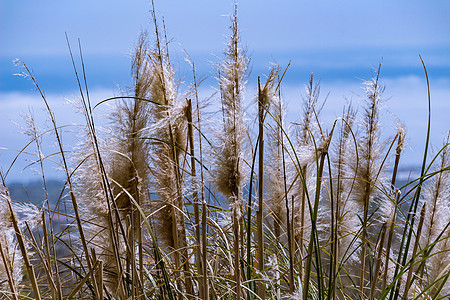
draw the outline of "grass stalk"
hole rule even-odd
[[[365,289],[366,261],[368,237],[367,235],[369,204],[371,198],[373,194],[373,185],[376,183],[380,169],[377,174],[373,167],[378,161],[379,154],[380,150],[376,148],[379,141],[379,124],[378,126],[380,98],[384,88],[379,85],[381,64],[379,64],[374,77],[368,84],[367,90],[368,106],[365,110],[364,122],[365,138],[362,142],[363,147],[361,147],[363,162],[362,168],[359,172],[362,197],[360,198],[363,205],[362,231],[361,240],[361,253],[360,282],[359,291],[362,298],[366,297]]]
[[[33,265],[31,264],[23,235],[18,225],[18,221],[14,210],[13,209],[10,196],[8,192],[3,174],[0,171],[0,175],[4,189],[4,192],[6,196],[5,198],[11,219],[11,220],[20,249],[27,271],[27,273],[30,279],[30,283],[34,294],[35,299],[40,300],[41,297]]]
[[[51,267],[49,263],[49,254],[45,255],[38,245],[37,242],[29,225],[27,221],[26,223],[26,227],[27,229],[30,234],[31,240],[36,251],[43,265],[45,274],[46,274],[47,279],[50,284],[50,288],[53,299],[57,299],[57,288],[52,276]]]
[[[13,278],[9,259],[7,258],[6,254],[3,248],[2,241],[0,238],[0,252],[5,270],[6,273],[8,278],[8,284],[10,288],[11,292],[11,296],[13,300],[18,300],[18,294],[15,283]]]
[[[31,112],[27,121],[29,127],[29,131],[27,133],[32,139],[35,143],[39,159],[39,164],[43,187],[44,188],[46,205],[49,206],[49,198],[47,184],[44,167],[44,158],[42,152],[42,142],[41,137],[38,133],[35,122],[34,116]],[[46,251],[47,255],[47,263],[50,273],[50,277],[54,278],[53,277],[53,273],[50,258],[50,248],[48,240],[47,228],[46,224],[45,215],[43,212],[42,217],[42,222],[45,246]],[[58,269],[58,265],[56,261],[56,252],[54,243],[52,243],[52,249],[54,259],[54,263],[56,278],[56,283],[58,291],[58,299],[62,299],[62,294],[61,290],[59,274]],[[50,224],[52,224],[52,214],[49,213],[48,216]],[[51,236],[54,236],[53,230],[53,226],[49,226]],[[52,291],[52,295],[56,300],[56,291]]]
[[[290,214],[288,198],[287,182],[286,173],[286,167],[284,153],[284,139],[282,139],[282,155],[284,183],[285,197],[285,203],[286,213],[287,225],[286,232],[287,230],[288,244],[289,266],[289,292],[293,294],[295,289],[294,274],[294,264],[293,241],[292,236],[293,232],[292,230]],[[294,200],[294,196],[292,196],[292,203]]]
[[[207,235],[207,208],[205,199],[204,186],[204,172],[203,157],[202,136],[200,112],[197,85],[197,81],[195,75],[195,67],[194,70],[194,75],[195,93],[196,99],[197,117],[198,133],[199,145],[200,167],[201,190],[202,212],[202,231],[201,229],[202,237],[202,273],[203,277],[201,283],[202,281],[202,287],[204,300],[209,300],[209,290],[208,271],[207,248],[208,244]]]
[[[394,277],[397,277],[399,268],[405,266],[407,258],[407,251],[404,249],[409,249],[413,233],[413,228],[415,221],[415,217],[421,193],[423,183],[425,179],[424,177],[426,168],[426,164],[430,137],[431,125],[431,102],[430,85],[427,70],[424,62],[420,55],[419,57],[423,66],[427,83],[428,112],[427,134],[425,144],[424,155],[422,161],[421,174],[420,172],[419,182],[415,191],[408,213],[406,222],[407,226],[405,226],[403,231],[401,243],[397,260],[397,264],[394,273]],[[400,290],[400,281],[398,281],[395,288],[391,290],[389,300],[393,299],[395,300],[398,298]]]
[[[99,265],[97,269],[97,274],[98,292],[98,299],[104,299],[103,292],[103,288],[104,284],[103,279],[103,271],[104,273],[103,261],[100,259],[96,261],[98,261]]]
[[[187,111],[188,132],[189,150],[190,148],[191,164],[192,187],[193,189],[192,196],[194,207],[194,222],[196,242],[195,249],[196,254],[195,255],[198,277],[197,275],[197,281],[202,277],[203,267],[202,269],[201,238],[199,204],[198,191],[197,186],[195,153],[194,142],[193,126],[192,109],[192,103],[190,99],[187,99],[187,106],[186,113]],[[206,298],[203,294],[203,289],[199,287],[199,297],[202,299]]]
[[[89,273],[85,275],[79,283],[73,288],[68,296],[68,299],[72,299],[76,296],[75,295],[89,279],[89,278],[95,274],[90,272],[93,271],[95,272],[96,266],[97,268],[98,261],[96,261],[93,265],[93,267]]]
[[[258,104],[259,126],[259,149],[258,178],[258,204],[257,219],[258,257],[258,271],[260,272],[260,276],[262,276],[264,268],[264,247],[263,224],[263,219],[264,203],[263,197],[264,179],[263,181],[264,173],[264,166],[263,168],[264,160],[264,103],[265,101],[261,88],[260,78],[258,76]],[[258,284],[258,295],[261,299],[265,299],[265,285],[261,278]]]
[[[395,204],[394,211],[391,219],[389,223],[389,230],[387,243],[385,252],[386,251],[384,267],[384,273],[382,282],[382,286],[381,291],[385,290],[387,284],[389,268],[390,258],[391,248],[394,235],[394,231],[397,214],[397,211],[399,207],[401,197],[400,191],[397,190],[394,195],[395,200],[396,198]]]
[[[310,206],[311,222],[311,238],[308,247],[305,269],[305,276],[303,284],[303,299],[307,300],[310,287],[310,282],[313,257],[313,253],[316,261],[317,271],[318,271],[317,278],[318,290],[324,297],[324,288],[323,277],[321,273],[321,268],[320,249],[317,231],[317,220],[319,205],[321,186],[323,173],[324,169],[325,159],[328,153],[328,149],[333,131],[332,130],[330,134],[325,141],[319,157],[315,157],[320,160],[318,163],[317,177],[316,182],[316,190],[315,199],[313,207]],[[318,153],[315,155],[319,155]]]
[[[246,246],[247,254],[246,252],[247,260],[247,279],[252,277],[253,268],[252,270],[253,261],[251,253],[252,245],[252,209],[253,187],[253,179],[256,159],[256,155],[253,155],[252,160],[252,164],[250,173],[249,190],[249,195],[247,203],[247,226],[246,230],[247,236]],[[247,298],[251,300],[251,291],[253,291],[253,282],[249,281],[248,282]],[[259,146],[259,142],[255,146],[255,153]],[[259,136],[258,139],[259,141]]]
[[[45,212],[42,212],[41,217],[42,215],[42,224],[44,240],[44,244],[46,255],[46,269],[48,276],[48,278],[49,282],[53,282],[51,286],[52,292],[52,298],[57,299],[63,298],[62,297],[62,295],[58,295],[58,298],[57,298],[56,293],[57,295],[56,286],[54,286],[53,277],[53,273],[51,263],[51,259],[49,243],[47,229],[45,217]],[[28,228],[30,235],[34,238],[32,234],[32,231]],[[40,259],[44,262],[42,258]],[[37,243],[34,244],[37,246]]]
[[[59,132],[53,112],[50,107],[45,96],[33,74],[28,68],[26,64],[22,62],[22,65],[25,69],[39,93],[45,104],[46,108],[51,120],[62,160],[67,182],[69,185],[69,191],[77,223],[77,227],[79,232],[81,241],[83,246],[83,249],[86,254],[88,253],[87,243],[85,238],[80,216],[78,204],[75,194],[66,158]],[[92,270],[92,266],[87,254],[86,258],[89,270]],[[93,279],[95,287],[95,279]]]
[[[370,300],[373,300],[375,295],[376,287],[378,282],[378,278],[380,271],[382,259],[383,250],[384,242],[386,234],[386,223],[383,223],[381,230],[381,236],[378,247],[375,270],[371,279],[370,298]]]
[[[416,238],[414,245],[412,255],[409,264],[409,269],[405,285],[404,294],[403,292],[404,298],[408,296],[409,290],[411,286],[412,280],[412,274],[414,270],[415,260],[420,241],[421,234],[424,220],[426,209],[426,203],[424,203],[420,213],[420,217],[417,229]]]

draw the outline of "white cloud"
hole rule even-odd
[[[16,92],[6,93],[4,92],[0,94],[1,119],[0,120],[0,165],[4,173],[10,167],[19,151],[30,142],[30,138],[23,133],[26,127],[26,123],[22,117],[32,112],[35,118],[36,126],[41,133],[52,129],[53,127],[49,120],[49,116],[42,99],[37,92],[33,94]],[[55,116],[57,126],[65,126],[62,130],[63,143],[66,150],[70,150],[74,144],[75,140],[73,132],[77,130],[77,125],[84,123],[84,118],[81,114],[77,113],[75,108],[67,102],[70,100],[74,100],[78,97],[76,93],[69,92],[62,94],[48,94],[46,98]],[[8,177],[8,181],[28,179],[33,175],[32,169],[22,170],[36,159],[35,152],[35,145],[31,144],[14,164]],[[59,151],[55,142],[54,134],[50,132],[43,137],[43,150],[45,156]],[[94,90],[89,93],[93,103],[97,103],[100,100],[113,96],[113,92],[104,90]],[[60,177],[63,175],[55,173],[55,169],[56,165],[47,160],[49,167],[46,174],[50,177]],[[32,156],[26,153],[32,153]]]
[[[383,94],[383,108],[380,121],[384,137],[395,135],[395,128],[398,120],[407,126],[407,146],[403,154],[402,159],[402,164],[412,164],[417,165],[421,162],[425,145],[428,115],[428,102],[426,80],[424,77],[410,76],[390,79],[380,79],[386,88]],[[447,79],[441,79],[431,83],[431,137],[430,142],[435,148],[442,147],[442,140],[445,133],[450,130],[450,121],[449,117],[450,111],[450,81]],[[360,83],[356,80],[353,82],[322,82],[321,92],[324,97],[329,91],[329,97],[327,103],[324,108],[322,116],[326,123],[331,124],[334,119],[341,114],[343,105],[345,104],[345,98],[352,99],[353,104],[358,105],[362,104],[361,97],[365,97]]]

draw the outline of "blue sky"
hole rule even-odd
[[[295,104],[304,92],[303,87],[312,71],[321,80],[323,95],[330,93],[324,117],[331,119],[340,113],[345,98],[359,100],[361,79],[370,79],[372,68],[383,60],[382,75],[385,84],[386,130],[392,132],[392,120],[397,117],[409,127],[409,157],[407,162],[413,164],[423,150],[424,128],[426,121],[426,85],[418,54],[423,56],[430,75],[433,101],[433,143],[439,146],[443,135],[450,127],[450,122],[447,116],[450,112],[450,1],[294,1],[259,1],[247,0],[238,3],[242,40],[252,58],[252,75],[249,82],[251,92],[256,76],[266,73],[270,62],[279,63],[283,68],[291,59],[292,63],[285,77],[285,94],[294,111],[301,111]],[[12,75],[22,71],[12,64],[13,59],[20,58],[32,69],[61,117],[61,123],[77,123],[77,116],[70,114],[63,99],[76,97],[76,84],[65,39],[67,33],[73,48],[76,48],[77,38],[81,39],[90,89],[99,98],[106,97],[129,85],[130,53],[141,29],[153,30],[149,1],[127,1],[107,0],[85,1],[15,1],[1,0],[0,37],[0,126],[7,129],[0,133],[0,162],[3,170],[12,162],[13,152],[26,143],[26,138],[20,136],[12,122],[23,123],[19,115],[32,108],[45,127],[41,101],[28,80]],[[172,58],[181,78],[189,81],[188,67],[184,60],[183,48],[193,58],[201,75],[208,77],[204,86],[205,91],[215,84],[212,63],[223,51],[229,24],[228,16],[233,10],[232,1],[178,0],[155,1],[158,17],[164,16],[171,47]],[[24,164],[11,173],[10,178],[25,178],[28,171],[21,172]]]

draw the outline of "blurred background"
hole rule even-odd
[[[428,112],[426,79],[419,55],[424,59],[430,79],[432,105],[431,142],[435,150],[442,146],[442,138],[450,128],[450,1],[352,1],[246,0],[238,3],[238,13],[242,42],[251,58],[251,71],[247,91],[247,101],[250,112],[256,90],[257,76],[267,74],[272,63],[278,63],[283,70],[291,60],[283,82],[283,95],[287,104],[289,121],[294,122],[300,118],[302,98],[310,75],[321,82],[321,99],[328,98],[322,114],[323,123],[330,125],[341,113],[343,106],[351,101],[357,105],[364,99],[363,81],[371,78],[374,69],[382,62],[381,82],[386,86],[381,124],[386,137],[394,135],[396,123],[401,122],[407,126],[407,146],[402,161],[406,173],[420,165],[424,150]],[[66,32],[79,66],[78,38],[81,43],[91,101],[96,103],[103,99],[126,92],[131,85],[130,70],[132,52],[140,31],[148,29],[150,42],[154,39],[151,2],[142,0],[128,1],[109,0],[85,1],[15,1],[1,0],[0,39],[0,166],[8,182],[28,182],[38,178],[38,166],[33,164],[36,159],[34,145],[30,145],[14,163],[15,157],[31,139],[23,134],[25,123],[23,116],[32,112],[42,133],[50,127],[41,97],[29,79],[19,76],[24,70],[13,63],[15,59],[21,59],[32,70],[55,113],[58,125],[71,125],[64,128],[63,141],[67,152],[77,142],[73,133],[84,120],[66,100],[76,100],[79,94],[65,35]],[[173,65],[179,80],[189,85],[192,81],[191,67],[184,59],[188,56],[195,62],[198,77],[205,78],[200,88],[202,97],[210,96],[217,87],[215,65],[222,56],[234,6],[233,1],[180,0],[164,0],[155,3],[158,20],[164,17]],[[43,155],[48,156],[46,178],[62,179],[64,174],[58,171],[58,158],[53,163],[51,154],[57,151],[52,134],[44,138]]]

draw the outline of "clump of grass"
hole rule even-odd
[[[221,105],[218,130],[205,129],[194,64],[192,90],[184,95],[171,62],[165,28],[161,32],[154,7],[152,13],[155,29],[155,42],[150,44],[147,32],[140,35],[133,56],[131,70],[133,84],[128,94],[103,100],[91,107],[80,46],[82,78],[74,66],[80,90],[79,107],[87,122],[80,131],[80,143],[70,155],[64,149],[61,137],[63,133],[34,75],[23,65],[39,91],[46,105],[57,142],[61,164],[66,176],[66,187],[61,192],[69,191],[70,202],[53,207],[48,204],[48,194],[39,214],[44,229],[37,229],[11,200],[5,184],[0,188],[0,282],[2,297],[49,299],[287,299],[374,299],[423,298],[444,299],[450,294],[449,274],[450,226],[447,201],[450,187],[449,144],[448,136],[429,167],[426,163],[428,148],[427,141],[421,176],[399,188],[396,179],[406,133],[400,125],[395,137],[382,141],[379,119],[383,91],[380,66],[369,81],[364,83],[366,96],[361,115],[353,104],[345,107],[341,116],[327,129],[320,119],[319,85],[312,76],[307,84],[300,122],[287,126],[281,83],[286,71],[279,77],[279,67],[272,68],[265,83],[257,82],[258,132],[252,132],[245,116],[245,88],[247,84],[249,59],[241,46],[236,8],[231,18],[231,32],[223,60],[219,63],[217,100]],[[34,142],[45,187],[44,166],[49,158],[42,153],[40,135],[31,117],[29,135],[33,141],[18,154],[24,153]],[[97,127],[93,111],[106,102],[112,102],[108,117],[111,125],[105,131]],[[390,174],[387,167],[392,160],[394,165]],[[36,206],[26,210],[36,212]],[[71,154],[73,165],[68,163]]]

